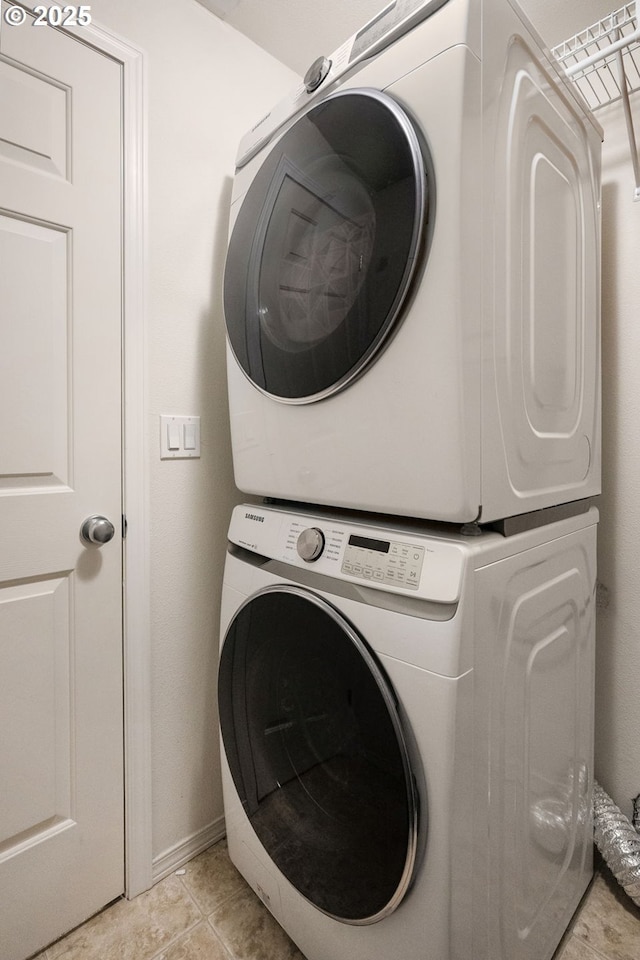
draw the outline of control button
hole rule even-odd
[[[325,540],[323,532],[318,528],[306,528],[299,536],[297,542],[297,552],[302,559],[307,562],[312,562],[318,559],[324,550]]]
[[[326,77],[331,67],[332,61],[323,56],[321,56],[314,61],[305,74],[303,82],[307,93],[311,93],[317,89]]]

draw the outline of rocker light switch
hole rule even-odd
[[[160,459],[188,459],[200,457],[200,418],[196,416],[185,416],[161,415],[160,420]]]
[[[174,421],[169,423],[167,428],[168,432],[168,451],[180,450],[180,426]]]
[[[185,451],[195,451],[196,447],[196,425],[191,422],[183,424],[184,447]]]

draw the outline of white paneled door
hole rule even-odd
[[[47,26],[34,26],[29,16],[22,25],[3,21],[0,41],[0,960],[23,960],[124,892],[122,662],[121,422],[122,238],[121,66],[82,42],[82,27],[75,28],[76,38]],[[102,514],[115,525],[114,538],[100,546],[84,544],[79,535],[84,519]]]

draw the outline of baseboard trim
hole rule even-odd
[[[152,882],[155,884],[215,843],[223,838],[226,833],[224,816],[221,816],[202,829],[154,858],[152,866]]]

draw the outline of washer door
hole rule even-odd
[[[230,345],[241,368],[256,387],[276,399],[293,404],[317,401],[345,387],[365,369],[392,331],[410,287],[424,242],[427,202],[426,151],[422,150],[410,119],[392,98],[375,90],[363,89],[336,93],[303,115],[272,149],[245,196],[231,235],[224,278],[225,315]]]
[[[222,649],[219,676],[219,699],[222,736],[233,781],[250,823],[273,862],[301,894],[323,912],[345,923],[370,924],[390,914],[400,902],[411,881],[416,856],[417,804],[414,780],[393,689],[363,640],[332,606],[308,591],[287,585],[268,588],[254,595],[240,608],[229,626]]]

